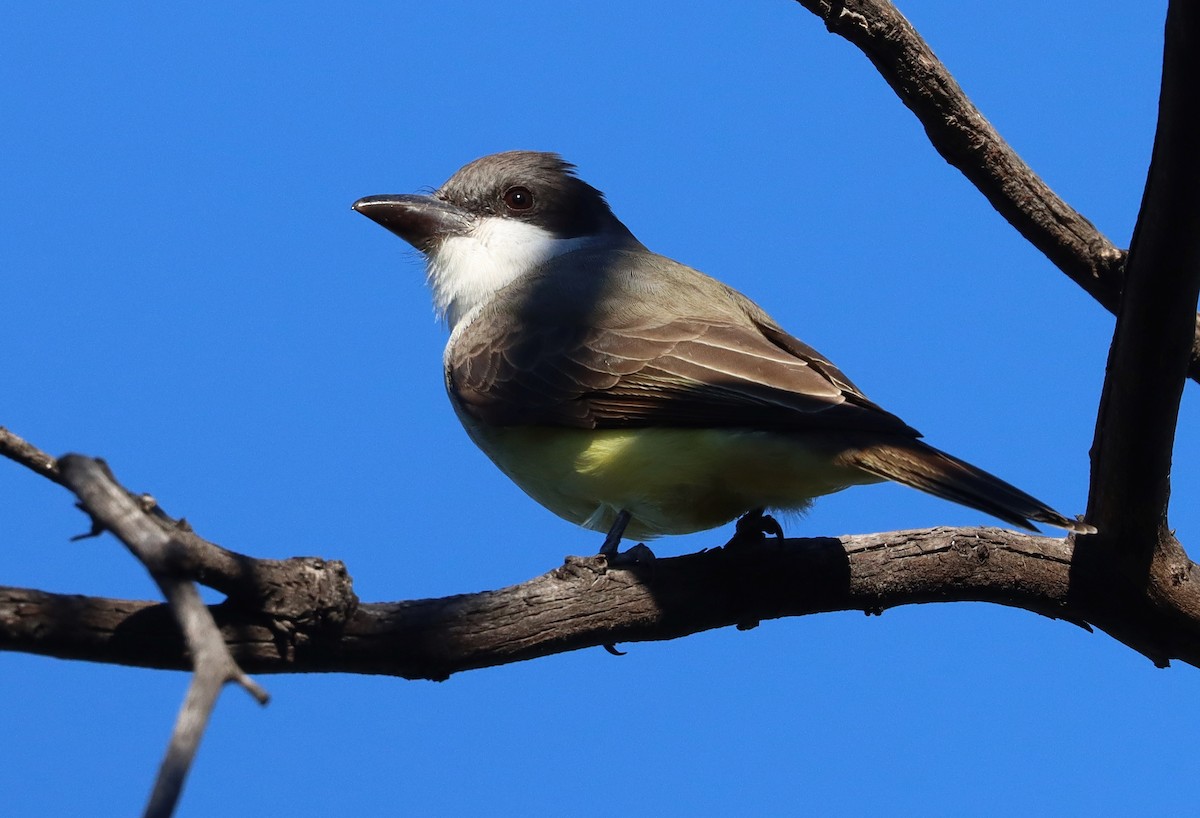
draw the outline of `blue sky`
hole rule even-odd
[[[432,188],[473,157],[514,147],[562,152],[647,245],[736,285],[936,444],[1003,476],[1070,515],[1085,509],[1089,444],[1113,320],[1027,244],[929,146],[921,129],[859,52],[789,0],[749,3],[478,4],[11,4],[0,12],[0,278],[3,282],[1,423],[51,452],[102,455],[129,488],[150,492],[209,539],[259,557],[313,554],[345,560],[364,601],[396,600],[502,587],[554,568],[565,554],[594,553],[600,540],[537,507],[490,465],[461,432],[440,386],[444,329],[434,319],[417,254],[348,207],[358,196]],[[1200,675],[1187,666],[1162,671],[1108,637],[998,606],[958,604],[791,619],[630,649],[620,660],[597,649],[425,683],[340,675],[261,678],[275,698],[265,710],[234,689],[224,695],[186,791],[180,815],[623,814],[771,813],[965,815],[1183,812],[1199,765]],[[981,4],[918,0],[901,5],[992,122],[1061,195],[1122,247],[1133,228],[1153,135],[1164,4],[1090,2]],[[0,654],[0,790],[11,815],[129,815],[140,809],[187,681],[185,675]],[[0,462],[2,583],[75,593],[154,599],[151,581],[114,540],[66,541],[87,526],[64,490]],[[789,534],[828,535],[994,520],[904,488],[879,485],[823,499]],[[1171,523],[1200,551],[1195,384],[1185,392]],[[728,531],[658,541],[662,556],[722,543]]]

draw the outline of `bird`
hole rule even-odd
[[[455,412],[471,439],[507,476],[538,503],[570,522],[607,534],[599,553],[616,558],[622,538],[650,539],[711,529],[729,523],[783,535],[767,512],[805,511],[815,498],[857,485],[894,481],[989,514],[1011,525],[1036,532],[1035,521],[1080,534],[1095,533],[1093,525],[1068,518],[1002,479],[925,443],[916,430],[875,403],[828,359],[788,332],[748,297],[704,273],[651,251],[615,216],[603,193],[581,179],[572,165],[553,152],[511,151],[476,158],[430,194],[373,195],[356,200],[352,208],[402,238],[423,254],[434,305],[451,330],[443,358],[446,389]]]

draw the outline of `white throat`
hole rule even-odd
[[[580,248],[595,239],[588,236],[565,239],[557,238],[543,228],[512,219],[491,216],[480,218],[468,234],[447,238],[427,255],[427,274],[437,312],[445,317],[452,330],[468,314],[484,303],[496,292],[518,278],[553,258]]]

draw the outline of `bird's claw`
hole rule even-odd
[[[762,508],[750,510],[735,523],[735,533],[725,547],[732,548],[761,544],[769,534],[777,539],[783,539],[784,534],[781,526],[775,518],[764,513]]]
[[[643,543],[639,543],[624,551],[619,551],[614,547],[608,551],[602,550],[601,555],[605,557],[609,567],[615,567],[624,568],[649,565],[656,558],[652,550]]]

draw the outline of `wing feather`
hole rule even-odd
[[[646,259],[626,259],[621,273],[594,277],[604,285],[589,293],[578,279],[577,272],[590,264],[614,263],[610,256],[576,259],[571,278],[563,265],[515,283],[501,292],[486,312],[456,332],[446,356],[447,387],[460,409],[477,421],[488,425],[542,425],[584,428],[635,428],[653,426],[752,428],[802,432],[814,430],[885,431],[916,438],[917,432],[870,401],[835,367],[812,349],[779,328],[765,313],[739,294],[702,274],[658,256],[650,275],[637,276]]]

